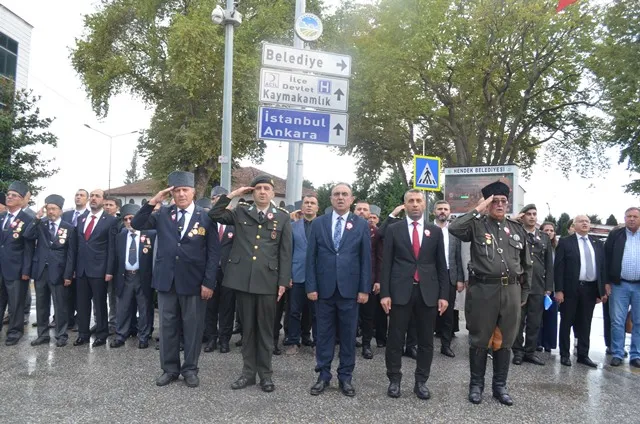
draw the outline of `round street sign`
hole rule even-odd
[[[322,35],[323,30],[323,26],[322,22],[319,17],[313,14],[309,13],[304,13],[297,18],[295,22],[294,28],[296,33],[298,37],[304,41],[308,42],[315,41]]]

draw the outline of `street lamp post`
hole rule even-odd
[[[84,124],[85,127],[89,129],[99,133],[109,138],[109,161],[108,168],[109,166],[108,173],[108,192],[110,191],[111,185],[111,181],[112,159],[112,145],[113,139],[119,137],[136,133],[140,132],[137,130],[128,132],[116,135],[111,135],[94,128],[87,124]]]

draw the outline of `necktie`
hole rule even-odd
[[[534,236],[533,233],[528,233],[528,236],[530,244],[533,245],[535,244]]]
[[[342,223],[342,218],[340,215],[337,219],[333,236],[334,247],[337,251],[338,249],[340,244],[342,232],[342,226],[341,221]]]
[[[13,219],[14,215],[9,213],[5,221],[5,223],[3,229],[4,230],[5,230],[10,227],[9,226]]]
[[[593,259],[589,245],[589,241],[587,237],[581,237],[583,243],[583,247],[585,259],[585,264],[586,270],[585,275],[586,281],[595,281],[594,268],[593,263]]]
[[[417,260],[418,259],[420,247],[419,235],[417,227],[419,222],[415,221],[412,223],[413,225],[412,240],[412,244],[414,256]],[[414,279],[415,281],[419,281],[419,276],[418,271],[416,266],[416,270],[414,274]]]
[[[264,212],[260,211],[259,212],[258,214],[259,218],[259,222],[261,222],[261,224],[264,220]]]
[[[51,239],[54,240],[56,235],[56,227],[54,222],[50,222],[50,231]]]
[[[129,248],[128,257],[128,261],[131,266],[135,265],[137,261],[137,244],[135,239],[137,234],[133,233],[131,235],[131,242]]]
[[[182,235],[182,233],[185,223],[185,218],[186,210],[182,209],[178,212],[182,213],[178,221],[177,225],[177,229],[179,237],[183,236]]]
[[[95,219],[95,215],[93,215],[92,214],[91,219],[87,227],[86,226],[84,237],[85,235],[85,240],[88,241],[90,237],[94,227]]]
[[[219,228],[218,227],[218,232],[219,240],[222,241],[224,233],[224,226],[222,224],[218,224]]]
[[[72,220],[72,225],[75,226],[77,225],[77,219],[79,215],[79,211],[75,210],[74,213]]]

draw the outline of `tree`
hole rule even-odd
[[[304,179],[302,184],[303,188],[312,189],[310,190],[315,190],[315,188],[313,184],[310,180]]]
[[[557,222],[556,218],[550,214],[544,218],[544,222],[550,222],[554,224],[558,223]]]
[[[377,176],[389,167],[407,181],[405,166],[413,155],[424,153],[442,157],[446,166],[484,164],[491,165],[517,163],[526,173],[534,162],[542,146],[546,146],[563,170],[577,169],[585,173],[604,165],[603,146],[599,141],[601,121],[588,113],[595,107],[599,92],[583,77],[587,71],[584,61],[593,49],[591,35],[595,27],[596,9],[585,2],[559,15],[548,0],[483,1],[479,0],[380,0],[379,4],[359,6],[347,2],[326,25],[337,28],[330,43],[354,56],[355,70],[352,80],[350,106],[350,139],[346,150],[360,159],[359,170]]]
[[[125,177],[124,184],[126,185],[131,184],[140,180],[140,176],[138,171],[137,160],[137,151],[134,151],[131,162],[130,167],[125,173]]]
[[[110,98],[121,92],[130,92],[155,109],[150,126],[139,141],[139,150],[146,160],[145,165],[148,176],[162,182],[171,171],[178,169],[194,171],[197,196],[201,197],[211,181],[219,176],[218,159],[220,152],[224,57],[224,30],[211,22],[211,11],[219,2],[215,0],[114,0],[109,2],[103,1],[96,12],[85,16],[85,35],[76,41],[71,56],[73,66],[80,76],[96,114],[101,117],[108,114]],[[234,36],[233,145],[234,160],[248,156],[258,163],[261,159],[265,143],[255,140],[258,99],[256,92],[258,86],[262,39],[290,45],[295,11],[291,2],[286,0],[243,0],[239,6],[244,16],[242,25]],[[307,7],[310,12],[319,13],[319,0],[308,0]]]
[[[562,236],[566,236],[568,234],[567,229],[568,231],[568,223],[571,219],[569,215],[566,213],[562,213],[559,218],[557,222],[556,233]]]
[[[587,215],[590,220],[591,224],[595,224],[598,225],[602,224],[601,220],[597,214],[592,214],[594,215]]]
[[[47,131],[54,119],[41,117],[37,104],[40,98],[39,96],[34,96],[32,90],[22,90],[14,91],[14,83],[4,78],[0,78],[0,191],[6,192],[8,187],[12,181],[19,180],[28,184],[33,195],[36,195],[43,187],[35,185],[36,180],[51,177],[59,170],[50,167],[52,160],[42,159],[40,148],[44,146],[56,147],[58,139],[54,134]]]
[[[335,183],[331,181],[330,183],[326,183],[318,187],[316,191],[318,201],[319,209],[318,215],[323,215],[325,209],[331,206],[330,198],[331,194],[331,189]]]
[[[637,67],[640,62],[640,44],[637,39],[640,32],[640,9],[637,1],[614,0],[606,10],[602,24],[596,37],[598,44],[594,54],[589,58],[589,63],[605,93],[604,109],[610,115],[612,130],[608,139],[609,143],[621,150],[619,163],[627,163],[628,169],[640,173],[640,74]],[[626,187],[625,191],[640,194],[640,179],[634,179]]]
[[[605,225],[616,226],[618,225],[618,222],[616,218],[612,213],[607,219],[605,223]]]

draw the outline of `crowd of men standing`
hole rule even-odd
[[[434,334],[441,338],[441,355],[455,357],[451,344],[459,317],[453,307],[458,292],[467,293],[464,309],[469,337],[469,402],[481,403],[487,359],[493,360],[492,395],[505,406],[514,403],[506,389],[510,363],[545,365],[539,351],[555,349],[558,338],[557,310],[560,314],[559,339],[561,365],[571,366],[570,332],[577,338],[577,363],[598,367],[589,357],[591,322],[596,303],[603,303],[607,344],[612,366],[620,366],[627,354],[633,367],[640,367],[640,313],[640,276],[640,209],[633,207],[625,210],[625,225],[612,231],[605,244],[589,235],[589,219],[581,214],[573,220],[571,235],[557,240],[553,223],[538,224],[536,205],[526,205],[514,219],[508,217],[509,187],[498,181],[482,189],[483,199],[474,209],[452,221],[447,201],[435,202],[433,223],[426,220],[427,205],[423,191],[407,190],[402,203],[381,223],[380,208],[353,196],[350,185],[339,182],[331,190],[331,210],[318,217],[318,199],[312,195],[303,197],[301,210],[293,213],[274,205],[274,182],[267,176],[259,176],[248,186],[231,191],[215,186],[209,199],[195,201],[194,175],[186,171],[169,174],[168,186],[143,206],[123,205],[100,190],[77,190],[74,209],[63,213],[64,198],[52,193],[37,213],[28,208],[30,194],[27,185],[16,180],[0,198],[0,308],[8,310],[6,345],[16,345],[24,333],[30,279],[34,281],[36,296],[37,336],[30,345],[49,344],[52,326],[57,348],[67,345],[70,331],[78,331],[73,345],[103,345],[112,333],[111,348],[120,348],[133,335],[140,349],[148,348],[154,326],[154,290],[157,296],[161,374],[155,383],[162,387],[182,376],[187,387],[199,386],[198,362],[203,343],[205,352],[227,352],[235,324],[241,335],[243,370],[230,387],[236,391],[257,383],[265,393],[275,390],[271,355],[280,354],[279,335],[283,320],[285,355],[297,355],[302,344],[314,347],[318,379],[309,392],[318,396],[330,385],[335,348],[339,344],[338,383],[345,397],[357,394],[352,381],[358,345],[365,360],[373,358],[372,340],[385,349],[389,397],[401,397],[402,355],[416,359],[413,391],[419,399],[430,399],[428,382],[434,350]],[[626,320],[633,321],[631,350],[624,350]],[[230,206],[233,200],[250,194],[254,200]],[[50,324],[51,302],[55,317]]]

